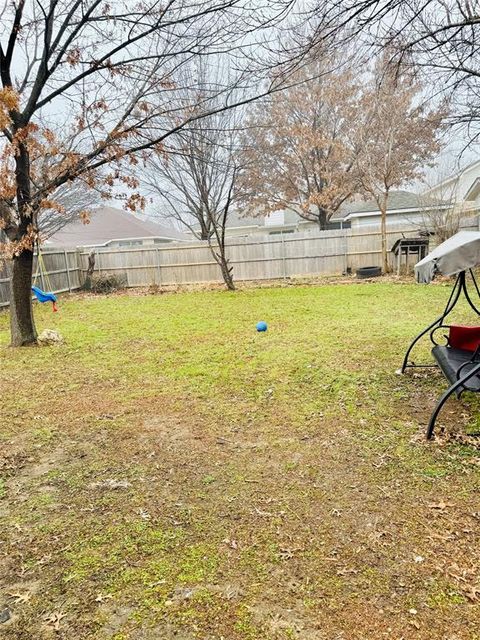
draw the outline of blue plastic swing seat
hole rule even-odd
[[[50,292],[45,292],[35,286],[32,286],[31,288],[37,299],[40,303],[51,302],[55,303],[57,300],[57,298],[54,293]]]

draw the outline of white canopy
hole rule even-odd
[[[440,274],[448,276],[453,275],[466,270],[474,268],[480,264],[480,231],[461,231],[456,234],[438,246],[419,262],[415,266],[415,273],[417,282],[424,283],[428,283],[433,280],[436,274]]]

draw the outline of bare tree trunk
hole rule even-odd
[[[227,265],[221,265],[222,276],[226,286],[229,291],[235,291],[236,289],[231,272],[231,267],[228,267],[228,263]]]
[[[95,253],[93,250],[88,257],[88,267],[86,273],[85,281],[83,287],[86,290],[91,290],[92,282],[92,277],[94,272],[95,266]]]
[[[388,273],[390,269],[388,261],[387,244],[386,218],[387,203],[385,198],[381,206],[381,243],[382,265],[382,269],[384,273]]]
[[[327,214],[326,210],[320,207],[318,207],[318,212],[319,210],[318,217],[319,229],[322,230],[326,230],[328,221],[327,218]]]
[[[212,234],[211,225],[209,219],[205,220],[204,216],[200,213],[196,218],[200,224],[200,240],[209,240]]]
[[[218,248],[217,252],[209,239],[209,246],[211,251],[221,270],[223,279],[226,286],[229,291],[234,291],[235,287],[233,279],[233,267],[229,265],[229,260],[226,254],[226,231],[227,219],[230,208],[234,186],[236,181],[237,171],[235,167],[232,175],[227,197],[220,220],[216,217],[212,217],[210,212],[209,217],[210,223],[214,231]]]
[[[223,279],[228,290],[232,291],[236,290],[235,284],[234,284],[232,272],[233,272],[233,268],[229,265],[229,261],[226,257],[222,257],[220,265],[221,270]]]
[[[33,249],[27,248],[22,248],[19,254],[14,257],[12,263],[12,274],[10,284],[10,308],[11,346],[14,347],[35,344],[37,339],[37,334],[34,321],[32,303],[32,294],[31,290],[33,270]],[[25,238],[34,222],[33,215],[30,209],[31,199],[30,166],[29,152],[25,143],[19,143],[18,152],[15,158],[15,172],[17,187],[17,198],[20,221],[16,233],[16,239]]]
[[[37,339],[37,334],[34,321],[32,305],[32,294],[31,290],[33,266],[33,252],[30,250],[23,250],[19,255],[13,258],[12,267],[12,273],[10,285],[10,315],[11,337],[11,346],[15,347],[35,344]]]
[[[209,242],[209,247],[213,257],[219,266],[221,271],[222,277],[226,286],[228,290],[232,291],[236,290],[233,278],[233,267],[229,265],[229,260],[225,253],[225,247],[219,246],[217,251],[213,245]]]

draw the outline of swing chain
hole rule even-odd
[[[37,240],[37,267],[36,272],[34,276],[33,285],[35,286],[37,282],[39,275],[43,283],[45,281],[45,288],[48,292],[52,290],[50,281],[47,269],[46,270],[45,264],[38,239]]]

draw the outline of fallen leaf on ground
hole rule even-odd
[[[29,601],[31,597],[31,593],[27,592],[23,593],[16,592],[14,593],[12,592],[7,594],[14,599],[15,604],[23,604]]]
[[[254,511],[250,512],[253,514],[257,513],[256,514],[261,516],[264,517],[274,517],[275,514],[274,514],[270,512],[263,511],[255,507]]]
[[[89,485],[90,488],[109,489],[115,490],[118,489],[126,489],[132,486],[130,482],[126,480],[107,479],[103,481],[94,482]]]
[[[480,592],[480,588],[479,588],[475,586],[470,586],[466,589],[462,590],[462,591],[466,598],[472,602],[477,603],[479,600]]]
[[[96,602],[102,602],[108,599],[112,599],[113,597],[113,595],[109,594],[98,594],[96,598],[95,599]]]
[[[452,503],[447,503],[443,501],[439,501],[438,503],[432,503],[428,504],[429,508],[443,511],[444,510],[449,507],[451,507],[456,506]]]
[[[66,614],[59,612],[54,612],[44,616],[43,619],[47,624],[47,625],[52,626],[54,630],[58,631],[60,628],[60,623],[63,618],[66,617]]]
[[[302,551],[304,550],[301,548],[296,548],[292,549],[286,548],[281,548],[280,550],[279,557],[283,560],[288,560],[294,557],[294,553]]]
[[[224,538],[226,539],[222,540],[222,543],[227,545],[228,546],[233,549],[237,549],[238,548],[238,544],[236,540],[231,540],[228,538]]]
[[[343,575],[354,574],[358,574],[359,572],[359,570],[351,569],[342,569],[337,571],[337,575]]]

